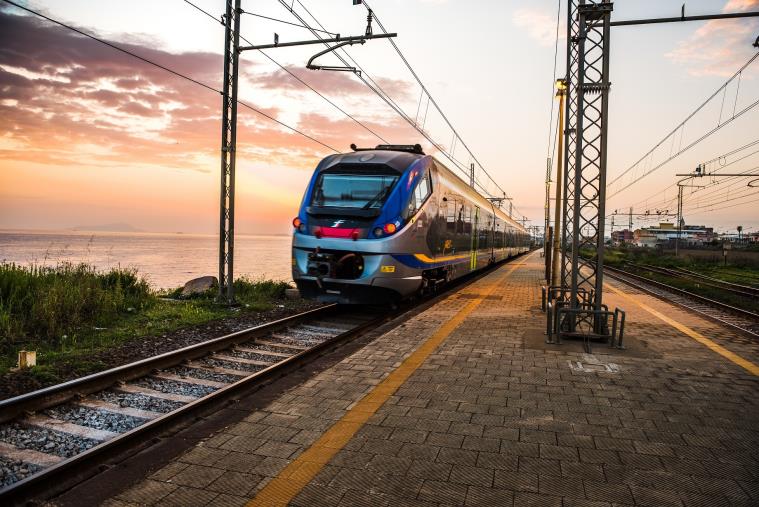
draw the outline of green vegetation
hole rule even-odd
[[[755,312],[759,312],[759,302],[707,284],[703,281],[696,281],[645,269],[645,266],[674,269],[681,268],[720,280],[748,286],[759,287],[759,269],[747,265],[727,266],[710,260],[706,258],[691,258],[677,257],[654,250],[642,248],[606,248],[603,261],[610,266],[630,270],[636,274],[692,292],[700,295]],[[630,269],[632,265],[636,265],[634,269]]]
[[[759,287],[759,268],[745,262],[734,264],[730,262],[726,267],[720,258],[721,251],[716,255],[700,257],[684,256],[676,257],[668,252],[663,252],[648,248],[630,247],[607,248],[604,254],[604,262],[609,266],[622,268],[624,264],[629,263],[667,268],[682,268],[725,281],[745,285]],[[720,259],[718,262],[712,259]]]
[[[276,301],[284,298],[288,283],[244,278],[235,281],[236,296],[240,306],[232,309],[216,303],[214,290],[185,299],[178,299],[181,289],[163,293],[155,292],[135,270],[115,269],[101,273],[88,265],[61,264],[55,267],[23,266],[0,263],[0,375],[16,365],[18,350],[37,350],[39,365],[28,372],[42,382],[49,383],[64,371],[75,376],[101,369],[104,365],[92,359],[93,353],[109,349],[142,336],[158,336],[177,329],[204,323],[248,311],[265,311],[273,308]]]

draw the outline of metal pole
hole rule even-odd
[[[564,139],[564,105],[566,93],[566,80],[562,80],[564,89],[559,88],[557,92],[560,101],[559,108],[557,159],[558,158],[556,179],[557,183],[555,191],[555,210],[553,240],[553,256],[552,260],[551,281],[550,285],[558,287],[561,283],[561,259],[562,219],[564,209],[562,192],[564,185],[563,165],[564,151],[563,143]]]
[[[224,22],[225,26],[224,71],[222,106],[221,169],[220,218],[219,241],[219,300],[231,305],[234,301],[234,272],[233,268],[234,254],[234,211],[236,144],[239,38],[240,26],[241,0],[227,0]]]
[[[546,161],[546,177],[545,182],[546,186],[544,210],[544,235],[543,254],[546,259],[548,259],[548,251],[551,245],[547,232],[549,227],[550,217],[550,189],[551,183],[552,161],[551,157],[548,157]],[[549,285],[550,283],[550,263],[546,263],[546,274],[547,272],[546,280]]]
[[[676,257],[679,256],[679,245],[681,236],[682,220],[682,208],[683,190],[682,186],[678,185],[678,198],[677,221],[677,233],[675,249],[675,253]]]
[[[649,24],[677,22],[698,21],[722,19],[727,19],[751,17],[755,17],[759,16],[759,11],[752,12],[730,13],[711,15],[683,16],[678,17],[658,18],[631,20],[626,20],[611,22],[610,26],[623,26]]]

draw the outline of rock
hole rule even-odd
[[[181,293],[181,297],[188,297],[195,294],[200,294],[205,292],[218,286],[218,281],[216,277],[212,276],[205,276],[196,278],[189,281],[185,284]]]
[[[285,296],[289,299],[295,300],[296,299],[300,299],[300,294],[297,288],[289,288],[285,290]]]

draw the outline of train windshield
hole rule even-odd
[[[311,205],[319,207],[334,207],[358,209],[375,209],[380,208],[390,193],[399,178],[398,174],[355,174],[325,173],[320,176],[314,188]]]

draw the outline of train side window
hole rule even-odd
[[[455,233],[456,231],[456,215],[457,207],[456,200],[449,197],[447,202],[446,211],[446,228],[448,232]]]
[[[431,188],[429,180],[429,173],[426,173],[419,181],[414,189],[410,198],[407,213],[407,217],[414,215],[422,206],[430,194]]]

